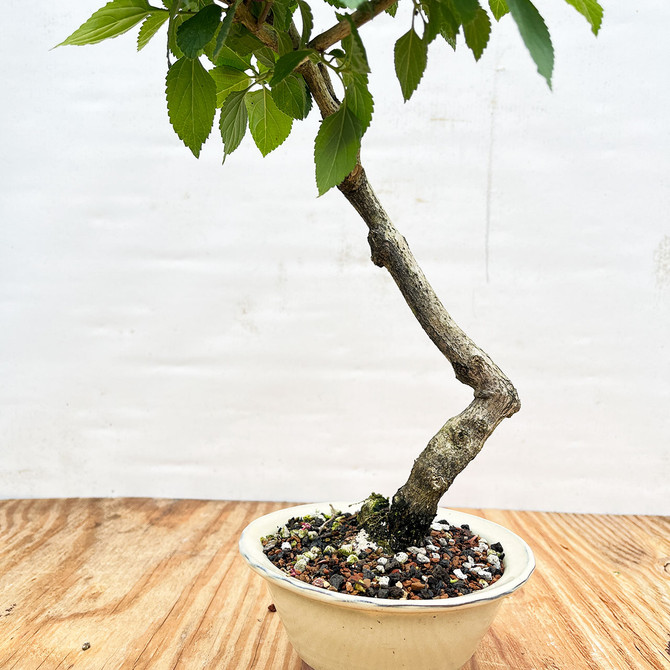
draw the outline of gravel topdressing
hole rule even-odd
[[[274,534],[261,539],[265,554],[273,564],[296,579],[330,591],[377,598],[418,600],[451,598],[480,590],[494,583],[503,575],[503,548],[499,542],[491,545],[471,532],[467,525],[456,527],[443,520],[434,523],[429,535],[420,546],[411,546],[400,552],[388,552],[369,539],[365,530],[359,529],[355,514],[333,511],[333,514],[292,518]]]

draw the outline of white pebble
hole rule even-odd
[[[425,549],[431,552],[436,552],[439,550],[438,547],[432,544],[427,544]]]
[[[387,564],[388,562],[388,558],[382,556],[377,559],[377,563],[382,566]]]
[[[291,544],[288,542],[283,542],[281,545],[281,550],[284,551],[290,551],[291,549]]]
[[[406,563],[409,558],[408,554],[404,552],[400,552],[396,554],[395,554],[394,558],[398,563],[402,564]]]
[[[435,552],[431,554],[431,558],[436,560],[439,561],[441,557],[440,557],[439,553]]]
[[[389,583],[389,577],[387,576],[383,576],[378,578],[378,583],[380,587],[388,587]]]
[[[454,569],[453,574],[460,580],[467,580],[467,576],[459,569]]]
[[[424,554],[419,553],[421,554],[417,554],[416,559],[418,563],[425,564],[430,563],[430,558],[429,558]]]

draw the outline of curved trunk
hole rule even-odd
[[[457,379],[473,388],[475,397],[465,410],[445,423],[416,460],[408,480],[393,496],[389,513],[389,529],[396,544],[406,546],[422,540],[435,515],[439,501],[456,477],[479,452],[487,439],[502,419],[513,415],[520,407],[518,395],[511,382],[483,350],[478,347],[453,320],[440,301],[416,261],[405,239],[393,225],[374,193],[361,166],[356,167],[339,188],[370,228],[368,236],[374,263],[388,270],[423,329],[452,365]]]
[[[408,480],[392,497],[387,521],[393,544],[406,547],[424,538],[435,515],[439,501],[456,477],[479,452],[486,440],[503,418],[511,416],[521,408],[518,395],[512,383],[484,352],[464,333],[447,312],[422,272],[403,236],[396,230],[371,187],[359,162],[338,188],[361,216],[369,228],[368,238],[374,263],[388,270],[415,316],[430,338],[452,365],[457,379],[474,390],[474,398],[465,410],[446,422],[415,461]],[[327,71],[308,60],[297,69],[303,76],[324,118],[337,111],[340,104],[335,94]],[[325,48],[349,33],[349,22],[341,21],[337,26],[316,38],[320,48]],[[257,24],[248,13],[243,12],[239,19],[267,44],[276,49],[276,42],[272,32]],[[373,11],[360,15],[355,23],[363,23],[390,4],[393,0],[372,0]],[[291,34],[295,47],[299,43],[297,30],[292,25]]]

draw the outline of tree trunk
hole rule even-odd
[[[458,380],[474,389],[474,399],[465,410],[446,422],[415,461],[409,479],[393,496],[389,516],[389,529],[396,544],[405,546],[421,541],[436,513],[439,501],[456,477],[479,452],[486,440],[503,418],[509,417],[519,410],[520,402],[514,386],[483,350],[476,346],[452,319],[431,287],[417,263],[405,239],[395,228],[374,193],[362,168],[358,166],[338,188],[367,224],[373,263],[388,270],[423,329],[452,365]]]
[[[438,298],[417,263],[405,239],[397,232],[371,187],[359,162],[338,188],[368,225],[368,238],[374,264],[387,269],[395,281],[416,318],[430,338],[452,365],[457,379],[474,390],[474,398],[465,410],[446,422],[415,461],[409,479],[392,497],[387,521],[393,544],[397,546],[407,546],[420,541],[425,536],[437,510],[439,501],[456,477],[479,452],[486,440],[503,418],[511,416],[521,408],[518,395],[512,383],[484,352],[455,323]],[[336,112],[340,105],[326,69],[307,60],[297,69],[303,76],[324,118]],[[278,48],[273,33],[257,23],[241,4],[235,16],[269,46]],[[350,23],[345,20],[313,40],[324,50],[350,31]],[[355,22],[359,24],[372,18],[394,0],[372,0],[373,11],[360,14]],[[296,49],[299,41],[297,30],[292,25],[291,36]]]
[[[338,188],[368,225],[368,236],[373,262],[389,271],[410,308],[426,333],[452,365],[457,379],[474,389],[474,398],[465,410],[446,422],[415,461],[409,479],[392,497],[388,518],[389,530],[395,546],[407,546],[420,541],[425,535],[436,513],[439,501],[456,477],[479,452],[486,440],[503,418],[510,417],[520,409],[520,402],[515,387],[483,350],[472,341],[451,318],[422,272],[405,239],[394,226],[371,187],[360,162]],[[301,71],[324,117],[335,112],[339,105],[333,94],[326,73],[306,62]]]

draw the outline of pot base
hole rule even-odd
[[[264,554],[260,538],[274,532],[291,518],[330,510],[330,504],[298,506],[267,515],[247,526],[240,542],[240,550],[250,567],[266,579],[270,594],[290,641],[303,662],[302,670],[413,670],[418,667],[424,670],[457,670],[467,662],[489,627],[503,599],[525,583],[535,567],[532,552],[523,540],[506,529],[486,520],[456,511],[440,509],[438,518],[446,518],[454,525],[469,524],[473,532],[492,543],[501,541],[505,551],[503,578],[491,586],[469,594],[444,600],[399,601],[342,594],[324,590],[292,578],[275,567]],[[333,506],[344,511],[356,511],[345,504],[335,502]]]

